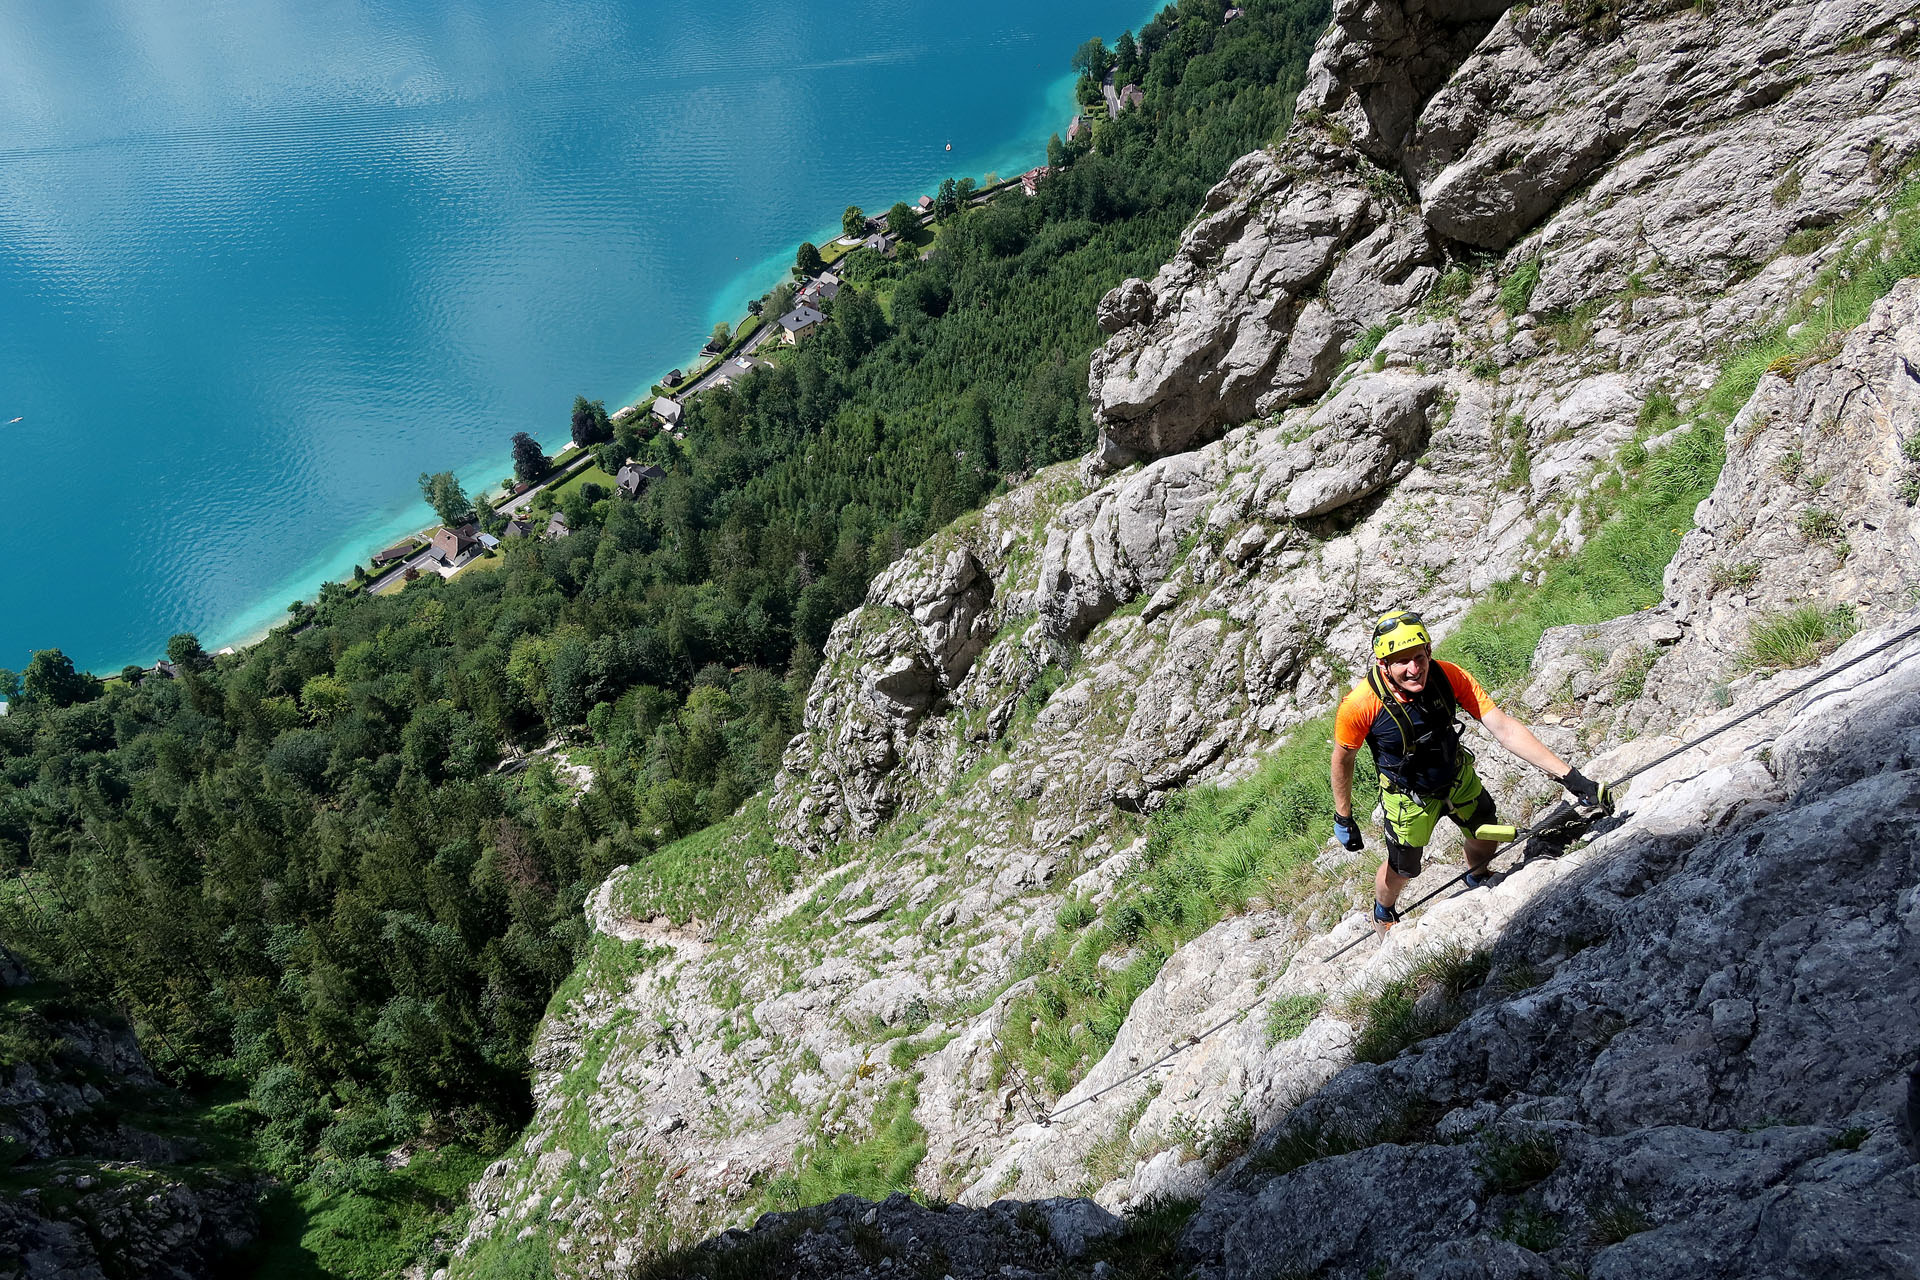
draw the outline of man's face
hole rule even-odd
[[[1403,651],[1384,661],[1383,665],[1389,685],[1407,694],[1417,694],[1423,690],[1429,675],[1431,654],[1429,646],[1422,645]]]

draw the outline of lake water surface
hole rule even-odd
[[[781,276],[799,240],[830,237],[848,202],[873,210],[929,192],[941,177],[1013,173],[1037,162],[1072,108],[1067,60],[1077,43],[1147,17],[1139,0],[977,0],[969,5],[785,0],[311,0],[17,0],[0,8],[0,457],[11,545],[0,561],[0,666],[21,668],[32,650],[57,646],[96,672],[158,657],[170,633],[193,629],[211,646],[252,635],[380,544],[431,520],[416,487],[420,471],[455,468],[473,491],[507,472],[507,439],[522,428],[558,448],[575,393],[623,405]]]

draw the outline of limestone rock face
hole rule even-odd
[[[1097,493],[1068,506],[1048,528],[1039,571],[1039,614],[1048,635],[1076,642],[1117,607],[1164,578],[1181,550],[1181,543],[1199,523],[1224,476],[1217,457],[1191,453],[1157,461],[1114,488]]]
[[[0,1200],[0,1274],[94,1280],[123,1277],[139,1280],[222,1274],[258,1233],[263,1183],[213,1169],[189,1167],[203,1156],[192,1140],[144,1131],[126,1117],[130,1107],[150,1108],[165,1090],[148,1065],[130,1028],[68,1008],[48,1013],[30,999],[9,1011],[10,1030],[24,1030],[24,1052],[0,1064],[0,1148],[9,1152],[9,1191]],[[0,990],[27,985],[33,978],[17,958],[0,947]]]
[[[628,868],[596,900],[594,961],[545,1023],[534,1053],[537,1114],[519,1148],[480,1180],[465,1250],[546,1231],[582,1276],[630,1272],[644,1240],[689,1240],[745,1225],[809,1163],[871,1140],[925,1145],[915,1186],[959,1207],[835,1203],[711,1241],[772,1273],[884,1276],[941,1263],[957,1279],[1100,1267],[1109,1215],[1172,1195],[1203,1198],[1176,1263],[1208,1276],[1884,1275],[1914,1271],[1914,929],[1920,926],[1913,640],[1633,781],[1626,817],[1564,856],[1514,856],[1492,888],[1442,896],[1377,943],[1359,921],[1374,855],[1320,850],[1293,902],[1248,884],[1242,906],[1167,955],[1112,946],[1070,974],[1080,983],[1143,967],[1120,1025],[1043,1025],[1070,933],[1166,874],[1160,810],[1188,786],[1247,778],[1279,737],[1329,711],[1362,667],[1371,618],[1393,604],[1419,609],[1440,638],[1497,583],[1535,584],[1586,541],[1620,477],[1658,472],[1688,492],[1727,457],[1654,602],[1606,623],[1551,629],[1503,701],[1562,756],[1613,777],[1809,678],[1753,662],[1756,629],[1809,606],[1830,624],[1828,670],[1909,624],[1920,564],[1911,493],[1920,492],[1920,284],[1895,287],[1865,323],[1774,366],[1720,439],[1686,428],[1742,343],[1813,313],[1828,269],[1869,270],[1920,145],[1920,22],[1876,0],[1496,7],[1340,2],[1287,139],[1232,166],[1164,268],[1107,295],[1090,382],[1102,440],[1088,460],[1049,468],[902,557],[835,631],[767,808],[778,844],[738,831],[717,862],[744,870],[691,922],[686,888]],[[1439,951],[1483,957],[1415,1006],[1433,1035],[1383,1051],[1360,1011],[1387,984]],[[1537,814],[1558,789],[1475,733],[1483,776],[1506,815]],[[1042,1034],[1097,1049],[1045,1080],[1012,1069],[1009,1044]]]
[[[1721,4],[1688,8],[1634,2],[1581,9],[1464,2],[1426,6],[1382,0],[1342,0],[1316,53],[1293,132],[1274,150],[1243,158],[1208,197],[1207,211],[1143,294],[1129,281],[1102,305],[1109,338],[1092,363],[1089,389],[1103,440],[1091,463],[1096,471],[1191,448],[1239,422],[1320,397],[1350,340],[1382,317],[1424,299],[1455,245],[1506,253],[1508,269],[1533,259],[1543,273],[1532,303],[1543,312],[1644,285],[1652,273],[1690,273],[1717,292],[1737,283],[1795,234],[1831,226],[1862,206],[1920,147],[1920,96],[1911,73],[1911,14],[1896,0]],[[1539,355],[1537,338],[1522,333],[1501,355]],[[1651,358],[1658,351],[1626,340],[1621,349]]]
[[[1109,470],[1129,459],[1181,452],[1218,434],[1220,426],[1318,396],[1328,385],[1341,349],[1367,316],[1403,307],[1424,293],[1436,275],[1437,245],[1405,207],[1360,185],[1363,161],[1349,153],[1327,148],[1314,153],[1315,178],[1263,152],[1242,159],[1208,198],[1209,213],[1186,234],[1175,257],[1149,285],[1126,281],[1101,302],[1102,324],[1114,336],[1095,354],[1089,375],[1102,436],[1099,465]]]
[[[1424,105],[1473,51],[1508,6],[1501,0],[1442,0],[1438,3],[1400,3],[1395,0],[1338,0],[1331,18],[1328,35],[1317,47],[1295,111],[1331,116],[1345,125],[1359,148],[1378,164],[1397,167],[1409,133]]]

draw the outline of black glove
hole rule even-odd
[[[1334,837],[1343,847],[1350,851],[1360,851],[1364,846],[1364,841],[1358,824],[1350,817],[1342,816],[1336,813],[1334,828]]]
[[[1610,788],[1585,776],[1576,768],[1570,768],[1568,773],[1560,780],[1561,785],[1584,806],[1611,812],[1613,808],[1613,798]]]

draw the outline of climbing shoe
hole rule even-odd
[[[1373,918],[1376,928],[1384,931],[1400,921],[1401,917],[1399,912],[1393,908],[1380,903],[1376,900],[1373,910]]]
[[[1490,868],[1484,868],[1477,872],[1469,870],[1462,877],[1462,881],[1468,889],[1476,889],[1490,885],[1493,881],[1494,875]]]

